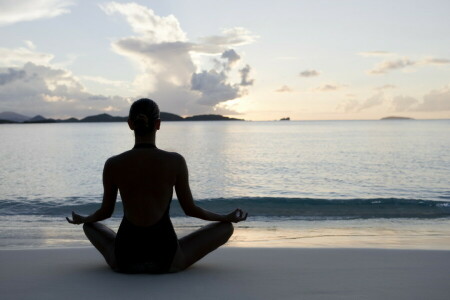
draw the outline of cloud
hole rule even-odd
[[[392,99],[392,105],[395,111],[424,112],[431,112],[450,111],[450,85],[443,87],[439,89],[433,90],[423,96],[423,100],[421,102],[415,98],[408,96],[397,96]]]
[[[199,104],[210,106],[215,106],[223,102],[235,99],[248,92],[240,87],[244,87],[253,85],[254,80],[249,78],[249,74],[251,70],[250,66],[246,65],[245,67],[239,70],[241,76],[241,80],[239,84],[232,84],[228,83],[228,76],[229,68],[224,67],[222,71],[218,72],[215,70],[203,71],[200,73],[193,73],[191,81],[191,89],[200,92],[201,97],[198,101]]]
[[[370,74],[383,74],[387,73],[391,71],[402,69],[413,66],[428,65],[445,65],[450,64],[450,60],[443,58],[429,58],[416,60],[412,60],[407,58],[399,58],[399,59],[381,62],[372,69],[367,72]]]
[[[299,76],[302,77],[314,77],[319,75],[321,73],[315,70],[305,70],[301,72],[300,72]]]
[[[16,49],[0,48],[0,103],[2,108],[29,115],[42,114],[48,117],[56,117],[67,116],[82,117],[103,112],[114,112],[120,115],[126,115],[132,98],[150,97],[158,101],[162,110],[186,115],[222,111],[231,114],[243,95],[248,93],[247,88],[255,82],[251,77],[252,67],[244,62],[236,47],[250,43],[257,38],[244,28],[225,29],[221,34],[203,38],[198,42],[189,41],[176,18],[172,15],[164,17],[158,16],[149,8],[133,3],[124,4],[112,2],[99,6],[106,14],[123,16],[133,31],[133,35],[115,40],[111,44],[113,51],[129,59],[140,72],[132,82],[124,82],[101,77],[89,76],[76,76],[61,65],[57,66],[53,63],[54,55],[37,51],[33,41],[24,41],[25,45]],[[111,92],[112,96],[88,91],[83,82],[95,89],[99,85]],[[130,94],[126,97],[116,96],[118,89],[127,88]]]
[[[8,68],[4,73],[0,73],[0,86],[3,85],[7,84],[16,80],[18,80],[24,78],[26,74],[23,70],[17,70],[13,68]]]
[[[38,1],[34,0],[4,0],[0,2],[0,26],[5,26],[20,22],[29,21],[46,18],[52,18],[70,12],[69,7],[72,6],[74,1],[66,0],[42,0]]]
[[[28,48],[33,50],[37,48],[36,47],[35,45],[32,41],[28,40],[25,40],[24,42],[25,44]]]
[[[390,71],[395,70],[402,69],[411,66],[415,65],[417,62],[411,60],[406,58],[401,58],[403,59],[399,59],[391,61],[385,61],[377,65],[371,70],[369,70],[369,74],[384,74]]]
[[[401,112],[410,110],[410,108],[418,104],[419,101],[416,99],[412,97],[404,96],[397,96],[393,98],[392,103],[393,108],[395,112]]]
[[[94,82],[99,84],[112,86],[119,87],[125,87],[129,85],[129,83],[125,81],[115,80],[111,80],[103,77],[97,76],[80,76],[81,79],[88,81]]]
[[[175,16],[171,15],[164,17],[157,16],[152,10],[136,3],[123,3],[111,2],[106,4],[100,5],[100,7],[106,14],[111,15],[118,13],[124,16],[134,32],[140,34],[149,43],[166,43],[177,42],[186,40],[186,35],[182,30],[178,21]]]
[[[275,90],[276,92],[281,93],[289,93],[294,91],[289,87],[290,86],[284,85],[279,88],[280,89]]]
[[[254,79],[250,79],[249,76],[250,78],[251,67],[248,65],[245,66],[245,67],[239,70],[239,72],[241,76],[241,80],[240,85],[243,86],[249,86],[253,85],[254,81]]]
[[[358,55],[366,57],[381,57],[393,55],[394,53],[389,52],[385,51],[367,51],[365,52],[359,52]]]
[[[366,109],[381,105],[384,101],[384,94],[382,93],[378,93],[370,97],[363,102],[357,107],[357,111],[361,111]]]
[[[230,67],[233,66],[235,63],[239,61],[241,57],[234,51],[236,50],[230,49],[228,50],[226,50],[222,53],[221,58],[226,59],[227,59],[229,68]]]
[[[107,111],[111,111],[111,107],[115,107],[125,115],[128,108],[128,99],[116,96],[112,97],[100,95],[95,95],[88,92],[75,76],[72,75],[69,71],[48,66],[39,65],[29,62],[19,68],[0,68],[0,101],[3,109],[19,112],[27,115],[42,114],[48,117],[55,116],[68,116],[83,117],[89,114],[94,114]]]
[[[397,86],[390,84],[385,84],[385,85],[374,88],[375,90],[384,91],[382,90],[395,89],[396,87]]]
[[[380,92],[370,97],[363,101],[359,101],[355,99],[348,99],[340,103],[337,108],[338,110],[342,110],[346,112],[358,112],[374,107],[382,105],[385,101],[384,93]]]
[[[432,64],[439,65],[450,64],[450,60],[449,59],[439,58],[427,58],[429,59],[425,59],[424,62],[426,64]]]
[[[360,104],[358,103],[360,102],[354,99],[348,99],[344,101],[343,101],[339,104],[337,108],[338,110],[342,110],[347,113],[350,112],[356,111]]]
[[[382,92],[376,94],[362,102],[352,99],[342,101],[337,108],[346,112],[357,112],[384,104],[392,110],[392,112],[435,112],[450,111],[450,84],[439,89],[433,90],[423,96],[423,100],[421,101],[413,97],[402,95],[395,96],[389,101]]]
[[[234,48],[252,42],[257,38],[247,30],[240,27],[222,30],[222,34],[201,38],[199,42],[189,42],[177,19],[172,15],[165,17],[158,16],[150,8],[134,3],[123,4],[112,2],[101,6],[102,10],[109,15],[116,14],[123,16],[137,36],[125,37],[113,42],[112,47],[115,52],[128,58],[139,68],[140,73],[135,79],[133,84],[135,88],[141,95],[153,98],[160,103],[161,109],[181,114],[206,113],[211,113],[226,101],[237,99],[246,93],[245,87],[252,85],[254,80],[249,77],[251,68],[248,64],[238,69],[242,59]],[[233,82],[232,78],[240,78],[240,82]],[[193,60],[194,56],[201,59]]]
[[[219,73],[213,70],[208,71],[202,71],[201,73],[197,73],[193,74],[192,79],[192,84],[191,89],[195,91],[199,91],[201,93],[201,97],[197,102],[204,105],[212,106],[216,106],[215,105],[225,101],[234,99],[240,96],[239,89],[239,85],[231,85],[225,82],[227,78],[224,72]]]
[[[28,48],[22,47],[12,49],[6,48],[0,48],[0,56],[1,58],[0,63],[0,67],[19,67],[24,65],[25,63],[30,62],[41,65],[49,65],[51,61],[54,57],[52,54],[36,52],[34,49],[34,43],[33,46]],[[29,46],[30,46],[30,43],[25,43]]]
[[[234,27],[236,28],[224,29],[221,35],[216,35],[212,36],[204,37],[200,39],[200,43],[196,45],[195,50],[202,52],[211,53],[224,51],[220,49],[226,49],[226,48],[245,45],[253,43],[258,37],[254,35],[248,30],[244,28],[240,27]]]
[[[334,84],[324,84],[320,86],[315,88],[314,90],[317,91],[323,92],[334,91],[339,89],[343,87],[342,85]]]
[[[423,97],[423,102],[413,109],[419,111],[435,112],[442,111],[450,111],[450,84],[440,89],[431,91]]]

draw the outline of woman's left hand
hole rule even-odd
[[[226,220],[226,221],[236,223],[243,221],[244,221],[247,219],[248,213],[238,208],[239,209],[236,209],[232,212],[225,216]]]
[[[66,219],[69,223],[74,224],[80,224],[85,223],[85,217],[82,216],[77,214],[73,211],[72,212],[72,219],[71,219],[68,217],[66,217]]]

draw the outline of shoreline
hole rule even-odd
[[[140,298],[172,299],[176,298],[195,299],[350,299],[447,299],[450,294],[450,287],[447,283],[450,279],[450,251],[430,250],[364,249],[245,248],[225,247],[212,253],[187,270],[179,273],[160,275],[127,275],[115,273],[110,270],[99,253],[92,247],[80,248],[9,250],[0,250],[0,292],[6,299],[29,299],[94,298],[98,297],[111,299]]]
[[[236,226],[234,234],[227,245],[231,247],[246,248],[333,248],[356,249],[360,248],[385,249],[450,250],[450,218],[443,219],[380,219],[358,220],[319,220],[315,221],[280,219],[268,221],[250,219]],[[43,249],[49,248],[54,249],[60,248],[87,247],[91,246],[81,227],[69,224],[61,217],[46,218],[3,216],[0,221],[3,230],[0,231],[0,250],[15,249],[15,250],[36,248]],[[177,236],[180,238],[207,224],[207,222],[186,217],[172,218]],[[113,218],[102,222],[116,232],[120,222],[120,218]]]

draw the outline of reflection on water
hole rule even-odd
[[[165,122],[157,136],[157,144],[160,148],[181,153],[186,159],[190,169],[192,190],[196,199],[244,197],[293,197],[326,199],[347,198],[398,198],[440,200],[449,195],[448,182],[450,175],[450,136],[448,132],[450,120],[434,121],[383,122],[379,121],[270,122]],[[130,149],[133,144],[133,136],[125,123],[83,123],[79,124],[46,124],[0,125],[2,167],[0,171],[0,183],[3,199],[27,199],[88,197],[99,199],[102,191],[101,173],[105,160],[111,156]]]
[[[400,249],[431,249],[450,250],[450,219],[429,220],[373,219],[375,220],[337,220],[315,221],[280,221],[269,227],[266,222],[256,222],[251,226],[237,229],[235,237],[229,245],[241,247],[290,247],[313,248],[377,248]]]
[[[233,247],[289,247],[312,248],[379,248],[402,249],[429,249],[450,250],[450,219],[423,220],[399,219],[343,220],[304,221],[280,219],[271,221],[261,220],[253,220],[235,225],[235,232],[227,245]],[[76,226],[69,224],[63,219],[49,219],[32,216],[0,216],[0,222],[8,225],[0,229],[0,235],[4,237],[0,241],[0,249],[66,247],[77,247],[92,246],[84,234],[81,226]],[[180,217],[182,218],[173,218],[173,223],[178,236],[182,237],[208,223],[191,218]],[[103,222],[116,232],[120,223],[120,219],[115,218]],[[32,228],[27,224],[33,224]]]

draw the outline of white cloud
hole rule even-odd
[[[3,109],[17,112],[28,115],[42,114],[47,117],[58,116],[67,116],[84,117],[90,114],[95,114],[106,111],[111,111],[110,107],[117,107],[125,115],[129,105],[126,98],[118,97],[109,97],[101,95],[94,95],[85,90],[84,86],[69,71],[48,66],[38,65],[30,62],[19,68],[0,68],[0,103]]]
[[[240,59],[241,57],[237,54],[235,50],[231,49],[224,51],[221,56],[221,58],[226,59],[227,59],[228,63],[228,66],[226,67],[231,67],[237,63]]]
[[[383,93],[378,93],[370,97],[361,103],[357,108],[358,111],[360,111],[377,106],[382,105],[385,99]]]
[[[35,45],[32,41],[28,40],[25,40],[24,42],[25,44],[28,48],[33,50],[37,48],[36,47]]]
[[[441,65],[450,64],[450,60],[449,59],[439,58],[429,58],[424,60],[424,63],[427,64]]]
[[[254,81],[254,79],[250,79],[251,66],[247,65],[245,67],[239,70],[239,72],[241,76],[241,80],[240,85],[243,86],[249,86],[253,85]]]
[[[81,76],[80,79],[81,79],[94,82],[99,84],[112,86],[117,87],[126,87],[130,84],[128,82],[124,81],[116,80],[112,80],[99,76]]]
[[[235,84],[235,85],[228,84],[226,81],[227,78],[224,72],[219,73],[213,70],[208,71],[204,71],[200,73],[195,73],[192,77],[192,90],[201,92],[201,97],[197,102],[201,104],[210,106],[214,106],[222,102],[234,99],[240,96],[239,90],[239,86]]]
[[[392,103],[393,108],[395,112],[401,112],[410,110],[413,106],[417,105],[419,101],[416,99],[412,97],[406,96],[397,96],[393,98]]]
[[[389,52],[385,51],[367,51],[365,52],[359,52],[358,55],[366,57],[381,57],[393,55],[394,53]]]
[[[186,115],[221,111],[231,113],[254,80],[250,77],[251,67],[243,62],[235,47],[252,42],[256,37],[243,28],[235,28],[224,30],[221,34],[203,38],[198,42],[189,42],[177,19],[173,16],[162,17],[157,15],[149,8],[133,3],[124,4],[112,2],[101,6],[102,10],[109,15],[117,14],[125,18],[135,35],[119,39],[112,43],[112,48],[115,52],[129,58],[141,72],[132,83],[94,76],[84,76],[76,77],[63,66],[53,63],[54,55],[46,53],[39,53],[32,41],[24,41],[25,46],[11,49],[0,47],[0,104],[2,108],[30,115],[39,114],[50,117],[59,116],[69,116],[82,117],[103,112],[115,112],[119,115],[126,115],[129,107],[130,98],[150,97],[159,102],[162,110]],[[125,86],[131,95],[124,97],[103,95],[108,90],[112,95],[117,95],[117,91]],[[89,93],[83,82],[95,90],[99,85],[103,85],[101,94]],[[193,55],[205,58],[198,61],[193,60]]]
[[[17,70],[13,68],[8,68],[2,73],[0,73],[0,86],[5,85],[16,80],[18,80],[25,77],[26,75],[26,73],[22,70]]]
[[[240,27],[234,27],[236,28],[224,29],[221,35],[210,36],[201,38],[200,43],[196,45],[194,49],[200,52],[212,53],[217,52],[221,52],[225,49],[231,47],[240,46],[253,43],[258,37],[254,35],[248,30],[244,28]]]
[[[368,72],[371,74],[384,74],[390,71],[395,70],[402,69],[411,66],[415,65],[417,62],[411,60],[406,58],[401,58],[403,59],[399,59],[390,61],[386,61],[382,62],[374,67],[373,69]]]
[[[317,91],[322,92],[335,91],[344,87],[343,85],[333,84],[324,84],[320,86],[315,88],[314,90]]]
[[[108,14],[120,14],[124,17],[137,35],[123,38],[113,42],[112,46],[115,52],[131,59],[140,70],[140,74],[135,78],[134,85],[140,95],[155,99],[160,105],[163,110],[181,114],[204,113],[209,113],[217,109],[219,104],[239,97],[245,93],[244,87],[253,84],[253,79],[248,78],[251,68],[247,65],[238,70],[241,59],[240,55],[235,51],[234,47],[247,44],[253,42],[256,37],[244,28],[235,28],[224,30],[222,34],[203,38],[197,43],[188,41],[177,20],[174,16],[162,17],[156,15],[151,9],[135,3],[127,4],[121,4],[113,2],[100,6]],[[199,65],[203,60],[197,58],[202,55],[208,57],[213,66]],[[232,82],[231,78],[240,77],[240,82]]]
[[[134,32],[145,38],[147,43],[168,43],[186,41],[186,34],[182,31],[178,20],[172,15],[165,17],[157,16],[154,11],[136,3],[123,3],[125,4],[113,2],[105,4],[99,6],[106,14],[111,15],[115,13],[118,13],[124,16]]]
[[[66,0],[2,0],[0,3],[0,26],[10,25],[18,22],[29,21],[46,18],[50,18],[65,14],[70,12],[69,7],[72,6],[74,1]]]
[[[435,112],[450,111],[450,84],[439,89],[430,91],[430,92],[423,96],[423,100],[421,101],[413,97],[402,95],[398,95],[389,100],[382,92],[376,94],[361,102],[354,99],[349,99],[341,102],[337,108],[346,112],[359,112],[374,107],[384,105],[386,109],[392,112]]]
[[[289,93],[293,91],[292,88],[288,87],[290,86],[284,85],[282,86],[276,90],[275,91],[279,93]]]
[[[321,73],[316,70],[305,70],[301,72],[300,72],[299,76],[302,77],[314,77],[319,75]]]
[[[12,49],[6,48],[0,48],[0,56],[1,58],[0,63],[0,67],[19,67],[24,65],[25,63],[30,62],[40,65],[48,65],[54,57],[52,54],[36,52],[33,47],[26,48],[24,47],[21,47]]]
[[[385,101],[385,97],[384,94],[380,92],[370,97],[363,101],[359,101],[355,99],[348,99],[340,103],[337,108],[338,110],[342,110],[345,112],[358,112],[374,107],[382,105]]]
[[[423,102],[418,105],[414,110],[419,111],[433,112],[444,111],[450,111],[450,84],[440,89],[431,91],[423,97]]]
[[[395,89],[396,87],[395,85],[389,84],[385,84],[385,85],[374,88],[376,90],[382,91],[384,90]]]
[[[446,65],[450,64],[450,60],[445,58],[428,58],[422,59],[412,60],[408,58],[399,58],[394,60],[384,61],[378,64],[372,69],[367,72],[370,74],[383,74],[387,73],[391,71],[403,69],[414,66],[431,65]]]
[[[337,106],[337,110],[342,110],[347,113],[350,112],[356,111],[360,104],[358,103],[360,102],[354,99],[348,99],[343,101]]]

